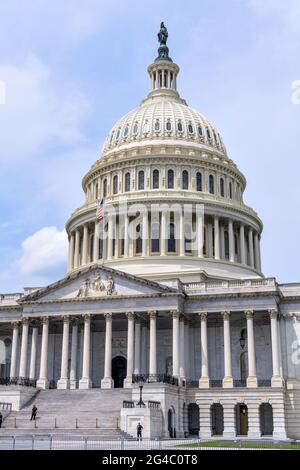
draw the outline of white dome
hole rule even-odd
[[[226,156],[226,151],[220,135],[216,128],[202,114],[186,105],[184,101],[170,96],[162,95],[148,99],[140,106],[134,109],[121,118],[110,131],[105,141],[103,148],[103,154],[123,147],[127,147],[129,144],[149,141],[151,145],[157,143],[161,144],[161,140],[170,142],[175,141],[192,143],[202,147],[207,146],[212,147]]]

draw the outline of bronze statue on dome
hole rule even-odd
[[[158,40],[161,46],[162,45],[166,45],[168,36],[168,32],[166,26],[165,28],[164,22],[161,22],[160,30],[158,34]]]

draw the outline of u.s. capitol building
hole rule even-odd
[[[260,243],[263,226],[258,214],[244,203],[245,177],[229,157],[219,132],[202,114],[188,106],[177,90],[178,67],[169,56],[166,27],[161,24],[158,57],[148,68],[150,92],[140,105],[121,118],[107,135],[101,155],[82,179],[85,202],[73,212],[66,225],[69,242],[68,271],[64,278],[43,288],[27,289],[21,294],[4,294],[0,296],[0,351],[1,373],[0,402],[13,403],[4,424],[9,430],[13,417],[21,420],[28,400],[36,404],[42,416],[47,414],[46,428],[51,428],[51,402],[66,424],[71,413],[80,420],[96,417],[102,422],[106,412],[119,417],[118,427],[130,434],[135,432],[137,422],[141,421],[148,437],[199,435],[204,438],[219,435],[230,438],[240,435],[251,437],[270,436],[280,439],[300,437],[300,284],[278,284],[275,278],[265,278],[261,266]],[[64,429],[64,423],[55,425]]]

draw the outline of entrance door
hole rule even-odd
[[[238,404],[237,406],[236,404],[236,427],[237,435],[244,435],[244,436],[248,435],[248,409],[246,405],[242,404]]]
[[[126,376],[127,366],[127,361],[124,357],[120,356],[116,356],[112,361],[112,378],[114,381],[114,387],[117,388],[121,388],[123,387],[123,383]]]

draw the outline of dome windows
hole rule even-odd
[[[230,181],[229,186],[229,196],[231,200],[233,196],[232,188],[232,184]]]
[[[174,171],[171,169],[169,169],[168,172],[168,189],[174,189]]]
[[[140,190],[144,190],[144,171],[142,170],[140,170],[138,174],[138,189]]]
[[[118,177],[116,174],[113,178],[113,194],[117,194],[118,192]]]
[[[128,171],[125,175],[125,192],[129,192],[130,190],[131,176],[129,172]]]
[[[189,122],[188,125],[188,132],[190,135],[194,134],[194,130],[193,126],[191,122]]]
[[[120,129],[118,129],[118,131],[117,131],[115,140],[117,143],[120,137]]]
[[[203,130],[201,125],[198,125],[198,134],[200,138],[203,137]]]
[[[222,177],[220,180],[220,194],[222,198],[223,196],[224,198],[225,194],[224,180]]]
[[[214,177],[215,176],[211,175],[209,177],[209,192],[210,194],[214,194],[215,193],[214,184]]]
[[[150,130],[150,127],[147,119],[144,124],[143,129],[144,134],[148,134]]]
[[[196,190],[199,192],[203,191],[202,190],[202,174],[199,172],[197,172],[196,177]]]
[[[103,182],[103,197],[104,199],[107,195],[107,179],[105,178]]]
[[[211,134],[209,129],[207,127],[206,131],[207,137],[210,142],[211,139]]]
[[[135,137],[138,133],[138,122],[135,122],[133,129],[133,134]]]
[[[166,123],[166,130],[167,132],[171,132],[172,128],[172,125],[170,119],[168,119]]]
[[[177,128],[178,132],[182,133],[183,131],[183,126],[181,121],[178,121],[177,126]]]
[[[113,130],[110,137],[110,144],[111,146],[114,136],[114,130]]]
[[[155,169],[153,172],[152,179],[152,188],[155,189],[159,189],[159,170]]]
[[[160,123],[159,119],[156,119],[154,126],[154,128],[155,132],[159,132],[160,130]]]
[[[129,125],[127,124],[124,129],[123,136],[125,138],[129,137],[128,136],[129,129]]]
[[[182,173],[182,189],[184,190],[188,190],[189,188],[189,174],[187,170],[184,170]]]

